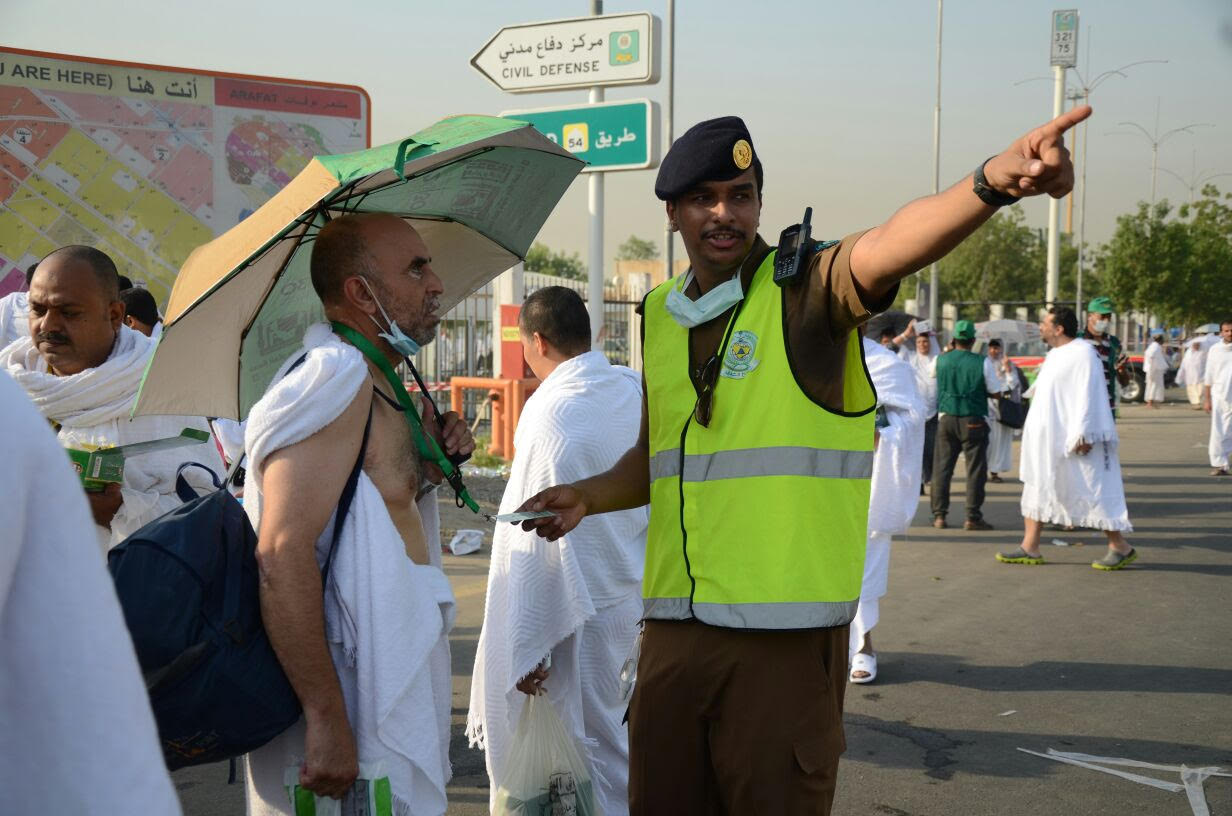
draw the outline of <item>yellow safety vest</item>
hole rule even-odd
[[[854,617],[861,588],[873,454],[875,393],[864,362],[861,338],[855,330],[848,335],[843,377],[844,413],[827,409],[804,394],[793,373],[786,346],[782,293],[773,280],[773,251],[759,267],[726,332],[710,425],[704,428],[692,417],[698,396],[689,377],[689,331],[675,322],[664,306],[672,279],[653,290],[646,298],[644,358],[649,426],[651,505],[643,590],[646,619],[697,619],[708,624],[733,628],[790,629],[842,626]]]

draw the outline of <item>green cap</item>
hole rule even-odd
[[[966,320],[960,320],[955,323],[954,334],[955,338],[961,340],[974,340],[975,336],[975,327],[972,321]]]
[[[1105,296],[1101,296],[1091,299],[1087,306],[1087,311],[1099,314],[1112,314],[1114,310],[1111,299]]]

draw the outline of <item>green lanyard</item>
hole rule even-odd
[[[434,438],[424,431],[419,413],[393,367],[385,356],[364,336],[350,327],[335,321],[331,323],[333,330],[353,344],[366,357],[380,369],[389,383],[411,430],[415,444],[422,458],[435,463],[442,471],[455,492],[460,506],[464,505],[476,513],[480,512],[479,507],[462,482],[460,471],[447,457]]]

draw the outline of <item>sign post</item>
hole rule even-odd
[[[647,169],[657,165],[659,159],[658,104],[648,99],[634,99],[578,105],[504,111],[499,116],[528,122],[548,138],[588,163],[582,173]]]
[[[1079,15],[1076,9],[1054,10],[1052,17],[1050,48],[1050,60],[1054,74],[1053,119],[1063,113],[1066,68],[1076,67],[1077,53],[1078,23]],[[1059,283],[1060,200],[1050,197],[1049,203],[1047,257],[1046,302],[1049,307],[1055,305]]]

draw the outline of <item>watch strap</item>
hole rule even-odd
[[[993,189],[988,183],[984,171],[984,166],[994,157],[989,157],[976,168],[973,174],[973,191],[983,202],[991,206],[999,207],[1015,204],[1020,200],[1016,197]]]

